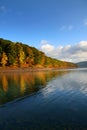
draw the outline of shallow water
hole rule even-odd
[[[53,71],[42,72],[22,73],[17,74],[17,73],[8,74],[4,74],[0,75],[0,105],[1,103],[0,112],[0,130],[87,130],[87,69],[75,69],[71,70],[67,70]]]

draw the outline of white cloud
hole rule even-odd
[[[48,54],[53,51],[55,49],[53,45],[51,45],[48,41],[44,40],[41,40],[41,50],[45,50],[43,51],[47,53],[46,54],[50,55]]]
[[[78,62],[87,60],[87,41],[81,41],[78,43],[74,45],[72,45],[60,46],[56,47],[52,45],[47,41],[45,39],[45,45],[44,43],[42,44],[41,45],[40,50],[44,52],[45,52],[45,54],[51,57],[66,61],[73,62]]]
[[[44,44],[48,44],[49,41],[45,40],[41,40],[40,44],[41,42],[42,46]]]

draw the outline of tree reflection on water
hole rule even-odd
[[[44,87],[46,87],[47,82],[48,82],[54,78],[62,75],[68,72],[66,71],[49,71],[45,72],[41,71],[42,72],[34,72],[20,73],[22,72],[18,73],[12,73],[10,74],[4,73],[0,75],[0,104],[3,104],[10,101],[15,100],[13,99],[24,97],[24,96],[32,94],[32,93],[36,92],[40,89]]]

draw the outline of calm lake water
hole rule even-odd
[[[0,74],[0,130],[87,130],[87,69],[85,68],[83,69],[62,70],[56,71],[58,70],[50,71],[35,72],[19,73],[12,73],[8,74],[6,73]]]

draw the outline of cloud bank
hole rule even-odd
[[[87,41],[81,41],[78,43],[74,45],[59,46],[57,47],[54,46],[47,41],[46,40],[42,40],[41,43],[41,45],[40,50],[44,52],[47,56],[51,56],[50,57],[59,59],[65,61],[74,62],[74,63],[82,61],[87,61]]]

